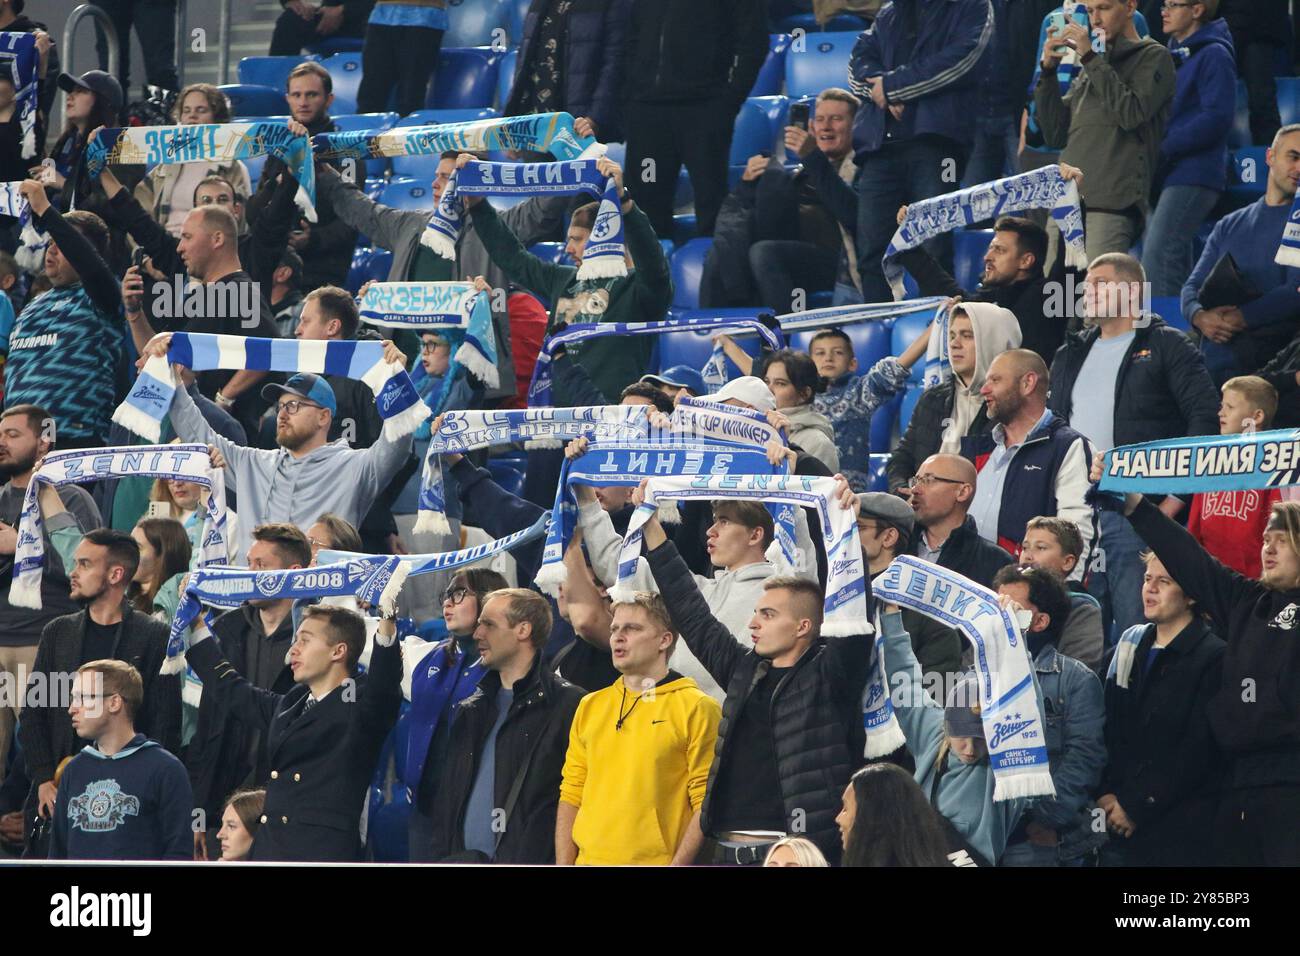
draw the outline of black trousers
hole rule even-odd
[[[396,90],[395,110],[402,116],[424,108],[430,78],[437,66],[444,31],[417,27],[399,27],[367,24],[362,58],[363,76],[357,93],[357,109],[359,113],[388,111],[390,98]]]
[[[1215,828],[1222,864],[1232,866],[1299,866],[1300,860],[1300,785],[1281,785],[1268,787],[1237,788],[1226,791],[1220,803]]]
[[[1277,47],[1271,44],[1248,42],[1236,48],[1238,71],[1246,86],[1251,137],[1253,144],[1270,144],[1281,123],[1277,100],[1277,87],[1273,72]]]
[[[269,52],[271,56],[296,56],[307,44],[336,37],[350,37],[359,38],[364,35],[370,7],[345,6],[344,18],[339,28],[335,33],[324,36],[316,32],[316,17],[307,21],[286,7],[277,19],[273,32]]]
[[[116,28],[120,50],[119,77],[126,102],[131,102],[129,91],[131,42],[130,34],[133,25],[144,55],[146,83],[170,90],[179,90],[179,82],[175,62],[175,36],[176,0],[93,0],[94,5],[106,11]],[[97,27],[96,32],[96,50],[101,69],[107,70],[108,55],[106,39]]]
[[[738,108],[727,95],[690,102],[628,102],[626,109],[627,142],[625,184],[661,238],[671,238],[674,201],[678,176],[683,164],[689,173],[693,191],[698,236],[711,236],[720,207],[727,192],[728,164],[734,125]]]

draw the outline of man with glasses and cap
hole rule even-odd
[[[911,504],[916,524],[921,527],[911,552],[922,559],[956,572],[986,587],[991,587],[994,575],[1002,567],[1012,562],[1011,554],[980,536],[975,520],[968,515],[975,494],[977,474],[974,464],[959,455],[935,454],[926,459],[908,483],[911,490]]]
[[[656,387],[675,402],[680,396],[697,397],[705,397],[709,394],[700,372],[686,365],[678,365],[657,374],[647,374],[641,377],[640,381]]]

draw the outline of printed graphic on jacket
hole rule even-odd
[[[113,779],[90,781],[83,793],[70,799],[68,811],[71,828],[90,833],[112,831],[125,822],[126,815],[138,816],[140,807],[139,797],[123,793],[117,781]]]

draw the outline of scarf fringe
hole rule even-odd
[[[996,803],[1008,800],[1048,796],[1055,797],[1056,791],[1049,771],[1045,766],[1042,770],[1008,775],[995,775],[995,788],[993,798]]]
[[[148,415],[141,410],[123,401],[113,412],[111,420],[137,435],[146,439],[155,444],[159,443],[161,439],[161,422]]]
[[[432,229],[425,229],[420,238],[420,245],[429,249],[441,258],[454,261],[455,257],[455,243],[447,236]]]
[[[499,374],[498,367],[492,363],[475,347],[466,340],[457,351],[455,359],[471,373],[490,387],[495,388],[499,386]]]
[[[13,606],[36,610],[43,609],[40,587],[41,575],[33,575],[15,576],[12,580],[9,592],[9,603]]]
[[[21,147],[22,153],[22,158],[27,159],[35,158],[37,154],[34,129],[29,129],[24,134]]]
[[[577,278],[582,281],[589,280],[624,277],[628,274],[626,264],[622,259],[611,256],[585,258],[577,273]]]
[[[567,582],[567,570],[562,561],[542,565],[533,581],[541,591],[551,597],[558,599],[559,595],[559,586]]]
[[[530,439],[524,442],[524,446],[525,450],[558,449],[563,447],[563,442],[557,439],[549,438],[541,439]]]
[[[417,513],[417,519],[413,528],[413,534],[428,533],[446,535],[451,533],[451,527],[445,514],[439,511],[420,509]]]
[[[832,637],[869,636],[874,634],[874,628],[868,619],[864,617],[847,617],[835,619],[828,617],[824,621],[820,631],[823,636]]]
[[[865,758],[871,759],[885,756],[904,746],[906,742],[906,738],[895,716],[886,724],[866,736]]]
[[[636,592],[632,587],[625,585],[619,584],[607,590],[608,596],[612,603],[629,603],[634,601]]]
[[[674,525],[679,525],[681,522],[681,516],[677,501],[668,499],[658,501],[656,515],[661,524]]]
[[[390,579],[381,592],[379,602],[381,611],[385,616],[392,616],[395,612],[396,600],[409,574],[409,567],[404,563],[399,561],[393,571]]]
[[[165,657],[159,672],[163,676],[174,676],[184,674],[187,668],[186,655],[183,650],[181,653],[174,656]]]
[[[419,402],[402,412],[383,421],[383,429],[385,437],[390,441],[397,441],[416,431],[429,417],[429,408],[423,402]]]

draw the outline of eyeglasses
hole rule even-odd
[[[287,413],[291,416],[296,415],[301,408],[321,408],[322,406],[313,403],[297,400],[289,400],[278,405],[277,410],[277,415]]]
[[[449,602],[454,605],[459,605],[465,600],[466,596],[470,593],[470,589],[462,586],[449,588],[444,592],[443,599],[444,604]]]
[[[960,480],[947,478],[931,474],[925,475],[916,475],[910,478],[908,482],[908,488],[915,488],[919,486],[928,488],[935,482],[939,482],[955,484],[967,484],[967,482]]]
[[[1170,10],[1174,9],[1194,6],[1194,3],[1180,2],[1169,2],[1167,0],[1161,4],[1161,10]]]
[[[439,342],[422,342],[421,347],[422,354],[432,354],[447,343]]]

